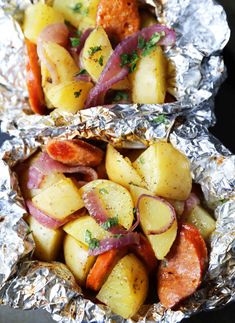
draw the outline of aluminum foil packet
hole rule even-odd
[[[235,157],[215,138],[208,131],[206,127],[194,120],[183,120],[182,116],[172,115],[165,119],[161,114],[154,113],[123,115],[128,126],[122,128],[123,118],[119,119],[110,109],[105,117],[96,116],[96,124],[87,131],[86,127],[89,123],[89,114],[84,128],[74,126],[63,128],[48,125],[47,133],[42,133],[40,127],[34,130],[34,137],[19,137],[5,143],[0,152],[2,159],[0,163],[1,184],[0,198],[0,303],[9,305],[16,308],[27,309],[43,308],[50,312],[55,321],[67,323],[88,322],[159,322],[170,323],[179,322],[184,318],[203,310],[210,310],[226,304],[235,299],[234,289],[235,275],[235,264],[234,260],[235,244]],[[133,319],[125,320],[119,316],[112,313],[107,307],[95,304],[90,300],[84,298],[81,289],[77,286],[73,277],[64,264],[56,262],[50,263],[44,263],[30,260],[34,247],[34,243],[28,227],[22,218],[26,213],[16,176],[13,170],[14,166],[27,158],[50,139],[59,135],[61,139],[78,137],[109,141],[122,147],[141,148],[158,139],[167,139],[178,149],[187,155],[191,163],[191,169],[194,181],[202,186],[206,205],[214,210],[214,215],[216,219],[216,228],[210,239],[209,262],[209,267],[201,287],[176,310],[165,310],[160,303],[151,305],[144,305]],[[116,118],[117,128],[109,129],[109,120]],[[62,133],[57,133],[60,128]]]
[[[230,32],[227,22],[225,13],[222,7],[212,0],[200,0],[196,1],[190,0],[140,0],[141,4],[155,13],[159,22],[175,29],[177,37],[175,46],[164,49],[170,63],[170,79],[168,91],[178,100],[172,104],[154,105],[148,108],[165,113],[174,113],[180,111],[191,111],[202,102],[211,109],[206,109],[201,105],[204,122],[211,126],[215,121],[213,110],[213,98],[225,77],[226,72],[221,53],[230,36]],[[30,125],[40,124],[43,129],[47,128],[48,123],[60,124],[66,114],[57,112],[46,117],[44,116],[32,115],[28,104],[25,78],[24,37],[20,27],[23,20],[24,10],[31,2],[27,0],[0,0],[0,28],[1,32],[0,55],[0,117],[3,121],[2,130],[14,135],[25,128],[22,124],[22,119]],[[138,105],[125,105],[126,110],[132,107],[144,112],[147,106]],[[77,113],[75,117],[77,120],[85,118],[88,112],[83,110]],[[106,113],[105,107],[98,107],[90,114]],[[115,113],[119,108],[115,104],[112,109]]]

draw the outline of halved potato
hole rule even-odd
[[[146,194],[152,196],[154,196],[154,194],[150,191],[144,188],[136,186],[131,184],[129,189],[135,206],[136,208],[139,197],[143,194]]]
[[[73,181],[69,178],[65,178],[47,188],[40,193],[33,197],[32,201],[34,205],[42,211],[51,217],[57,219],[62,220],[69,215],[85,206],[82,199],[80,196],[79,191]]]
[[[87,246],[88,246],[87,242],[86,241],[86,233],[88,230],[91,234],[92,238],[94,238],[100,240],[110,237],[112,234],[105,230],[100,226],[96,223],[96,222],[91,216],[87,215],[85,215],[73,221],[71,221],[65,225],[64,224],[63,230],[77,240],[78,240]]]
[[[34,254],[36,258],[37,259],[43,261],[52,261],[56,260],[59,253],[62,247],[62,245],[63,237],[64,233],[62,229],[51,229],[46,227],[41,224],[34,218],[30,215],[27,217],[27,221],[32,232],[35,242],[35,250]]]
[[[106,162],[105,160],[106,171],[110,180],[117,183],[122,185],[127,188],[132,184],[139,186],[145,187],[146,185],[145,183],[134,167],[132,165],[130,161],[127,157],[125,158],[110,144],[108,144],[106,154]]]
[[[99,0],[84,0],[80,1],[74,0],[54,0],[53,7],[58,11],[63,14],[66,20],[70,22],[73,26],[77,27],[81,30],[85,30],[92,27],[95,27],[96,23],[96,15],[99,2]]]
[[[208,239],[211,234],[215,229],[216,225],[216,223],[215,221],[207,211],[200,206],[196,206],[192,211],[186,218],[186,221],[187,223],[195,225],[205,240]]]
[[[140,60],[137,63],[136,70],[128,76],[130,80],[132,89],[132,99],[133,103],[158,104],[164,103],[167,86],[166,82],[167,74],[167,61],[162,50],[160,46],[156,46],[156,47],[149,55],[145,56],[141,56]]]
[[[64,254],[65,262],[68,267],[78,282],[79,285],[83,286],[85,285],[87,276],[89,272],[95,261],[96,257],[88,255],[88,247],[72,237],[73,236],[67,235],[66,236],[64,240]]]
[[[79,81],[72,81],[68,82],[65,82],[54,86],[50,88],[47,92],[47,97],[52,105],[58,109],[58,110],[63,111],[74,113],[84,108],[87,97],[93,85],[91,82]]]
[[[173,147],[170,143],[164,142],[159,142],[152,145],[141,154],[133,164],[137,171],[143,178],[147,184],[147,188],[155,194],[167,198],[178,200],[186,200],[191,192],[192,184],[192,179],[190,171],[190,164],[188,158]]]
[[[161,234],[155,235],[147,235],[147,237],[150,242],[155,254],[157,259],[162,260],[168,253],[176,238],[177,234],[177,222],[176,219],[170,229],[165,232]]]
[[[84,67],[90,75],[95,82],[97,82],[107,62],[113,51],[111,44],[107,35],[103,27],[96,27],[91,33],[85,42],[84,47],[82,53],[82,60]]]
[[[98,185],[93,189],[95,193],[99,198],[99,199],[103,205],[104,209],[107,211],[107,215],[112,218],[117,217],[118,219],[118,223],[122,225],[124,228],[129,229],[133,223],[134,217],[133,209],[134,205],[129,191],[120,185],[110,181],[107,181],[103,183]]]
[[[148,276],[145,268],[141,261],[133,254],[128,254],[120,260],[114,268],[106,281],[100,290],[96,298],[103,303],[109,306],[113,312],[127,319],[131,317],[138,312],[139,308],[144,302],[147,295],[148,289]]]
[[[53,8],[42,3],[38,3],[33,5],[28,6],[25,12],[23,27],[25,37],[36,44],[37,43],[37,39],[42,30],[46,27],[51,24],[64,22],[64,18],[62,14]]]

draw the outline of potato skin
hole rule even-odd
[[[127,319],[131,317],[138,312],[139,308],[144,302],[147,295],[148,289],[148,276],[145,267],[139,259],[133,254],[128,254],[120,260],[114,268],[106,281],[97,295],[97,299],[102,302],[109,306],[113,312],[122,316]]]

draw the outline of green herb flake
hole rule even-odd
[[[158,116],[154,119],[152,120],[156,123],[160,123],[158,124],[165,123],[166,123],[167,120],[165,115],[160,115]]]
[[[77,3],[73,6],[70,7],[73,12],[76,13],[81,13],[82,7],[83,7],[82,3],[79,2]]]
[[[125,53],[120,55],[120,61],[121,59],[120,66],[122,67],[126,65],[128,65],[130,74],[131,73],[134,72],[136,68],[138,60],[139,60],[139,56],[136,50],[134,50],[131,54],[127,54]]]
[[[143,165],[145,162],[144,157],[142,155],[139,159],[141,164]]]
[[[70,39],[72,47],[76,47],[80,45],[80,38],[76,37],[71,37]]]
[[[98,60],[99,65],[102,66],[103,66],[103,55],[101,55]]]
[[[161,262],[161,266],[164,268],[166,268],[168,265],[168,261],[165,259],[164,258]]]
[[[99,192],[102,194],[108,194],[108,191],[106,189],[102,188],[98,190],[100,191]]]
[[[100,46],[93,46],[95,47],[90,47],[90,49],[88,51],[89,56],[91,57],[92,56],[97,52],[102,50],[102,47]]]
[[[139,36],[138,39],[138,46],[137,44],[138,49],[143,49],[144,48],[146,43],[144,38],[141,36]]]
[[[137,211],[135,207],[134,206],[133,211],[134,216],[135,216]]]
[[[112,227],[118,225],[118,217],[116,216],[117,217],[109,218],[108,220],[101,224],[101,227],[106,230],[110,229]]]
[[[82,69],[77,73],[76,72],[75,77],[81,75],[83,75],[87,73],[86,69]]]
[[[81,94],[82,90],[81,88],[79,91],[74,92],[74,94],[75,98],[79,98]]]
[[[165,36],[165,32],[164,31],[160,32],[155,32],[151,37],[148,42],[147,41],[144,47],[142,52],[142,56],[146,56],[150,54],[156,47],[157,43],[161,40],[161,38]]]
[[[123,100],[128,100],[129,98],[129,97],[128,93],[127,93],[123,91],[118,91],[115,96],[113,100],[115,102],[119,102]]]
[[[219,202],[219,204],[223,204],[227,202],[228,201],[230,200],[225,198],[223,200],[222,198]]]
[[[85,235],[85,242],[88,244],[89,248],[89,249],[93,250],[99,247],[100,245],[100,243],[98,239],[92,237],[92,235],[90,231],[88,230],[86,230]]]

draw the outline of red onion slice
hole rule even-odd
[[[43,46],[43,42],[53,42],[64,47],[67,45],[68,41],[69,32],[68,29],[65,24],[61,23],[55,23],[45,27],[39,35],[37,43],[37,50],[38,56],[41,62],[45,63],[44,64],[47,68],[50,74],[53,83],[56,84],[58,83],[58,77],[54,64],[51,63],[46,56],[44,50]]]
[[[34,165],[35,167],[45,175],[47,175],[53,172],[66,173],[81,173],[89,176],[90,181],[94,180],[98,178],[97,172],[93,169],[91,167],[85,166],[69,166],[61,163],[52,159],[46,152],[42,152],[40,156],[36,161]]]
[[[200,204],[200,200],[199,199],[195,193],[191,192],[188,198],[185,202],[183,214],[183,216],[188,216],[196,206]]]
[[[28,178],[27,187],[29,189],[35,189],[39,188],[41,183],[45,176],[42,172],[35,167],[34,166],[30,166],[28,174]]]
[[[92,78],[91,77],[88,73],[83,73],[85,74],[80,74],[75,76],[74,79],[77,81],[92,82]]]
[[[30,215],[36,219],[39,223],[48,228],[53,229],[57,229],[62,226],[68,222],[78,218],[79,217],[85,215],[85,208],[83,208],[66,217],[66,218],[62,220],[58,220],[51,217],[40,210],[36,207],[34,205],[31,200],[26,200],[26,205]]]
[[[121,236],[122,237],[112,237],[104,239],[100,241],[99,242],[99,247],[98,247],[94,249],[89,249],[88,253],[91,255],[95,256],[103,253],[112,249],[118,249],[123,247],[126,246],[137,244],[139,244],[140,240],[140,237],[138,233],[136,232],[130,232],[126,234]]]
[[[156,196],[152,196],[147,194],[143,194],[139,196],[137,203],[137,208],[136,212],[138,215],[140,219],[141,217],[140,210],[140,204],[141,200],[145,197],[152,199],[154,199],[160,201],[165,204],[170,208],[171,216],[170,221],[165,225],[159,229],[157,230],[148,230],[146,233],[150,235],[156,235],[161,234],[165,232],[169,229],[170,229],[176,219],[176,214],[174,209],[170,203],[169,203],[165,200],[161,198]]]
[[[164,32],[165,36],[158,41],[157,44],[166,46],[173,45],[175,42],[176,37],[174,31],[162,25],[157,24],[149,27],[144,28],[123,40],[115,49],[108,61],[95,87],[90,91],[86,104],[86,108],[92,107],[98,104],[103,104],[103,99],[106,93],[111,86],[126,77],[128,73],[128,68],[125,66],[121,67],[121,60],[120,56],[123,54],[130,54],[138,48],[138,41],[139,37],[143,37],[147,42],[155,32]]]
[[[82,197],[86,208],[91,216],[95,219],[98,224],[102,226],[105,222],[109,220],[110,218],[108,214],[101,201],[94,190],[90,190],[92,191],[84,192]],[[126,234],[133,231],[139,225],[140,219],[139,215],[137,215],[137,219],[136,221],[129,230],[124,229],[121,225],[115,225],[108,228],[106,230],[114,234]]]

